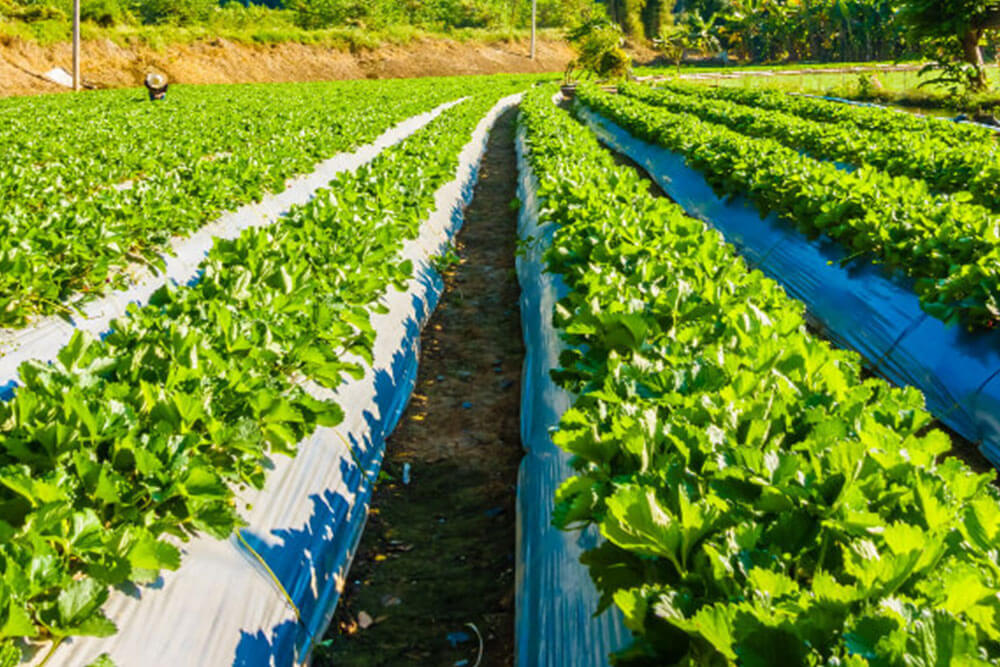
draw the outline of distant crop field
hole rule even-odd
[[[955,115],[961,108],[993,107],[1000,103],[995,93],[987,92],[971,96],[967,99],[956,97],[948,85],[931,82],[934,73],[920,76],[920,63],[825,63],[723,68],[714,67],[706,68],[685,66],[680,69],[680,77],[707,85],[837,96],[859,99],[869,99],[885,103],[922,107],[932,114],[937,107],[942,115]],[[638,76],[675,77],[678,70],[668,67],[644,67],[637,70]],[[1000,66],[986,66],[987,80],[993,89],[1000,87]]]

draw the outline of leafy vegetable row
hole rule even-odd
[[[489,80],[426,80],[339,82],[271,86],[181,87],[162,104],[134,103],[121,93],[84,95],[99,108],[88,117],[77,108],[66,135],[41,123],[27,129],[24,119],[0,141],[0,149],[8,156],[0,170],[0,326],[22,326],[35,315],[67,312],[70,300],[128,284],[128,265],[141,262],[159,269],[165,247],[172,237],[189,234],[221,213],[283,188],[288,177],[310,170],[318,161],[372,140],[395,122],[490,85]],[[135,179],[131,188],[109,187],[124,178]]]
[[[866,165],[849,174],[829,163],[810,158],[773,140],[751,138],[724,127],[618,95],[608,94],[593,86],[581,86],[578,97],[581,103],[617,122],[638,137],[681,154],[692,168],[699,170],[719,193],[747,195],[764,214],[774,210],[809,235],[826,234],[850,250],[853,262],[862,259],[885,263],[890,270],[901,271],[914,279],[914,289],[927,313],[944,320],[962,320],[971,328],[990,328],[1000,321],[1000,219],[988,209],[945,195],[932,195],[924,181],[892,176]]]
[[[680,113],[691,113],[703,120],[725,126],[749,136],[774,139],[787,147],[803,150],[814,158],[870,165],[884,170],[893,175],[925,180],[934,191],[954,193],[969,191],[961,196],[995,211],[1000,210],[1000,148],[995,144],[983,144],[979,150],[971,150],[967,144],[955,145],[932,136],[921,137],[908,130],[869,130],[858,127],[810,120],[779,111],[755,108],[724,100],[674,93],[668,90],[626,83],[619,87],[619,93]]]
[[[730,87],[712,87],[680,82],[668,82],[662,86],[677,93],[697,95],[715,99],[722,99],[766,109],[790,113],[812,120],[845,124],[867,130],[879,130],[892,133],[903,130],[920,133],[956,146],[962,146],[970,143],[993,145],[997,140],[997,134],[984,127],[937,118],[920,116],[882,108],[853,105],[812,97],[787,94],[779,91]]]
[[[417,236],[421,222],[434,207],[434,191],[454,177],[458,154],[484,112],[513,85],[499,80],[487,91],[445,113],[425,129],[355,172],[340,175],[310,202],[269,228],[246,230],[237,240],[216,242],[203,266],[205,272],[196,286],[161,289],[148,307],[131,309],[103,342],[77,334],[53,364],[25,363],[15,397],[0,410],[0,666],[16,663],[21,654],[14,638],[61,641],[66,635],[110,635],[116,628],[100,611],[111,586],[126,582],[148,582],[180,564],[178,543],[199,530],[223,539],[241,524],[234,488],[263,488],[268,456],[293,453],[297,443],[319,425],[336,425],[343,415],[337,404],[315,398],[300,386],[304,379],[332,389],[346,376],[360,377],[376,336],[368,318],[389,286],[405,286],[413,267],[397,258],[404,241]]]
[[[288,143],[315,162],[355,142],[351,135],[357,128],[366,132],[366,123],[355,112],[366,109],[390,119],[383,106],[414,95],[424,97],[431,88],[445,87],[453,97],[460,88],[451,80],[412,80],[398,82],[354,81],[278,84],[178,86],[164,103],[152,104],[140,100],[145,94],[134,90],[85,92],[77,96],[42,96],[23,99],[0,109],[0,148],[12,159],[0,169],[0,196],[16,196],[26,201],[38,198],[56,201],[60,196],[88,194],[136,178],[143,178],[188,165],[195,159],[221,159],[231,152],[261,145]],[[35,122],[38,117],[47,118],[45,123]]]
[[[990,483],[995,474],[976,475],[954,458],[940,459],[950,446],[947,435],[931,429],[919,392],[862,378],[859,356],[832,348],[806,331],[802,307],[758,271],[750,271],[722,237],[665,199],[653,197],[634,169],[618,166],[589,132],[549,102],[550,90],[529,93],[521,106],[531,166],[537,179],[541,222],[558,225],[545,260],[571,290],[555,307],[554,321],[569,345],[552,377],[577,397],[552,437],[570,454],[577,473],[557,491],[556,524],[566,529],[595,525],[607,541],[582,556],[602,597],[601,608],[616,604],[637,639],[615,660],[618,665],[899,665],[987,664],[1000,658],[1000,495]]]
[[[393,112],[387,111],[394,94],[378,95],[369,109],[363,100],[365,90],[345,91],[339,102],[329,102],[319,90],[299,89],[299,95],[275,96],[260,86],[241,90],[252,95],[231,94],[231,104],[215,104],[197,88],[181,90],[164,105],[129,104],[117,94],[104,115],[96,112],[91,123],[81,122],[67,138],[55,133],[42,137],[45,148],[33,163],[14,148],[2,178],[11,203],[3,218],[4,241],[0,242],[0,323],[18,325],[35,313],[51,313],[77,292],[101,291],[109,278],[118,286],[128,281],[123,269],[130,261],[158,262],[161,249],[173,236],[187,234],[226,209],[261,197],[268,190],[279,190],[288,176],[304,171],[321,158],[313,150],[324,150],[326,156],[370,139],[396,121],[433,105],[437,98],[421,96]],[[136,186],[120,191],[106,186],[141,173]],[[76,134],[102,140],[101,148],[73,141]],[[25,183],[38,183],[46,197],[24,187]],[[300,112],[283,118],[280,109],[296,109]],[[224,153],[215,160],[202,159],[218,150]],[[337,121],[346,127],[348,134],[337,132]],[[135,156],[121,168],[123,154]],[[67,178],[66,172],[80,174],[73,182]],[[242,139],[242,144],[232,145],[229,138]],[[332,86],[327,93],[342,92]],[[216,107],[216,117],[206,114]]]

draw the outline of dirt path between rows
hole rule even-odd
[[[523,354],[518,305],[519,290],[514,267],[517,211],[510,205],[516,194],[516,160],[513,141],[514,109],[501,116],[490,137],[474,196],[455,246],[460,260],[445,276],[446,287],[441,303],[423,333],[421,362],[414,396],[398,427],[389,440],[383,470],[389,475],[376,490],[370,517],[342,599],[324,644],[315,653],[313,666],[476,665],[480,647],[477,630],[483,638],[482,667],[513,666],[515,515],[516,472],[522,455],[519,433],[519,383]],[[404,464],[410,464],[410,484],[403,483]]]

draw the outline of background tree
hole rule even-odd
[[[687,40],[691,47],[704,54],[713,55],[719,52],[722,48],[719,32],[720,28],[719,14],[713,13],[706,17],[697,12],[691,12],[683,16],[687,29]]]
[[[642,14],[642,18],[646,36],[650,39],[655,41],[660,35],[662,26],[673,25],[675,0],[646,0]]]
[[[922,40],[926,51],[945,66],[948,60],[955,59],[962,61],[972,68],[970,79],[971,87],[976,90],[986,89],[988,85],[981,48],[981,44],[988,31],[1000,29],[1000,0],[903,0],[899,17],[910,27],[915,38]]]
[[[619,25],[627,36],[640,39],[644,38],[645,34],[642,17],[646,9],[647,0],[606,0],[606,6],[608,15],[615,23]]]
[[[680,66],[686,50],[691,47],[686,26],[677,24],[672,13],[663,17],[659,29],[659,35],[654,41],[654,46],[675,66],[676,76],[680,77]]]
[[[578,56],[568,64],[564,77],[564,83],[571,83],[576,72],[595,76],[599,79],[612,79],[621,78],[627,75],[631,64],[630,58],[622,48],[624,39],[621,27],[607,16],[598,15],[593,17],[585,17],[583,21],[566,32],[566,38]]]

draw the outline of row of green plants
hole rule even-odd
[[[811,158],[772,139],[751,138],[723,126],[705,122],[689,114],[678,114],[625,96],[608,93],[594,86],[582,86],[577,93],[579,102],[610,119],[641,139],[678,153],[721,194],[747,196],[764,215],[773,212],[795,224],[798,229],[811,236],[825,235],[841,243],[850,252],[843,262],[872,261],[909,276],[925,311],[946,322],[962,322],[971,329],[988,329],[1000,322],[1000,226],[994,213],[961,197],[933,194],[924,181],[892,176],[867,165],[848,173],[832,163]]]
[[[842,124],[870,131],[883,131],[889,133],[904,130],[919,132],[953,146],[960,147],[971,143],[975,145],[996,142],[996,133],[986,128],[966,123],[958,123],[938,118],[920,116],[877,107],[853,105],[801,95],[793,95],[774,90],[745,88],[737,86],[706,87],[702,85],[671,81],[663,84],[664,88],[676,93],[699,95],[715,99],[721,99],[765,109],[779,111],[818,121]]]
[[[294,454],[297,443],[319,426],[335,426],[343,413],[333,401],[318,400],[301,387],[305,380],[333,389],[347,377],[362,378],[376,334],[369,320],[385,290],[406,286],[413,267],[397,257],[405,240],[416,238],[422,221],[434,209],[434,191],[454,177],[458,155],[478,121],[500,96],[520,86],[514,79],[497,79],[468,91],[474,96],[443,114],[423,130],[352,173],[342,173],[312,199],[270,227],[245,230],[236,240],[217,240],[202,267],[201,280],[193,286],[163,287],[146,307],[133,306],[102,341],[78,332],[53,363],[24,363],[14,398],[0,406],[0,663],[13,666],[21,659],[20,639],[58,643],[70,635],[113,635],[116,626],[100,612],[111,587],[127,582],[144,583],[181,564],[180,543],[198,532],[225,539],[242,525],[237,489],[264,487],[269,457]]]
[[[366,97],[381,97],[386,103],[393,91],[372,82],[333,82],[320,84],[260,86],[182,86],[172,90],[166,103],[152,105],[139,102],[145,97],[133,89],[83,93],[79,96],[41,96],[8,100],[0,108],[0,146],[10,159],[4,166],[0,188],[3,198],[39,208],[52,205],[64,196],[82,197],[138,176],[150,177],[186,165],[199,158],[224,157],[227,152],[290,140],[282,135],[302,135],[309,140],[300,150],[312,150],[317,158],[352,141],[343,132],[366,127],[343,112],[367,104]],[[39,116],[47,119],[47,123],[37,123]]]
[[[185,87],[171,91],[165,103],[137,103],[134,92],[93,93],[29,100],[0,107],[5,123],[0,135],[0,147],[6,158],[0,170],[0,327],[21,327],[35,316],[70,312],[73,303],[127,284],[129,264],[143,264],[157,270],[163,267],[162,254],[173,237],[187,235],[222,213],[283,189],[288,178],[309,171],[321,160],[370,141],[394,123],[463,95],[466,85],[440,79],[383,83],[371,81],[217,87]],[[40,117],[56,118],[53,124],[35,122]]]
[[[834,123],[815,121],[779,111],[752,107],[725,100],[678,94],[668,90],[627,83],[619,86],[619,92],[639,100],[679,113],[689,113],[705,121],[725,126],[747,136],[773,139],[790,148],[802,150],[814,158],[876,167],[892,175],[924,180],[936,192],[956,193],[994,211],[1000,210],[1000,146],[993,140],[975,145],[956,145],[903,128],[895,131],[871,130]]]
[[[945,434],[932,428],[919,391],[864,378],[858,354],[834,348],[807,332],[803,307],[758,271],[751,271],[720,235],[664,198],[654,197],[635,169],[618,165],[590,132],[552,104],[548,90],[530,93],[521,105],[530,165],[537,180],[540,223],[557,225],[546,263],[570,288],[554,309],[554,322],[568,345],[552,377],[576,397],[554,433],[554,442],[573,455],[575,474],[557,490],[555,523],[566,530],[595,526],[606,539],[581,557],[601,594],[600,610],[617,605],[636,641],[614,658],[616,665],[945,665],[987,665],[1000,659],[1000,566],[1000,494],[991,484],[995,474],[976,475],[955,458],[943,458],[951,443]]]

